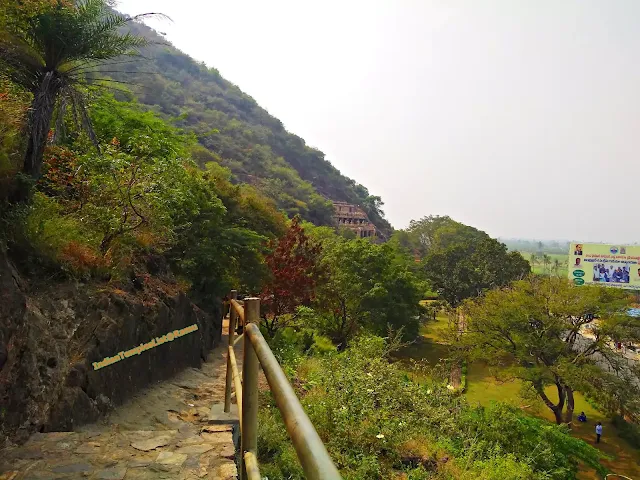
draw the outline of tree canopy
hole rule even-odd
[[[467,298],[477,296],[486,290],[505,285],[514,280],[520,279],[530,273],[530,264],[517,252],[508,252],[505,246],[482,231],[455,221],[449,217],[429,216],[417,221],[412,221],[406,231],[395,233],[391,241],[407,252],[411,252],[421,263],[420,275],[430,282],[432,288],[454,308]]]
[[[74,117],[90,131],[90,121],[86,111],[86,97],[81,85],[85,84],[86,73],[107,60],[132,53],[148,43],[145,38],[126,33],[120,33],[120,28],[144,15],[132,18],[121,15],[111,10],[105,0],[81,0],[74,2],[59,2],[51,5],[34,7],[27,16],[18,9],[13,17],[5,17],[3,33],[0,37],[0,72],[33,96],[27,119],[27,146],[22,170],[26,174],[37,179],[40,175],[43,155],[53,116],[57,110],[59,120],[56,132],[61,133],[66,109],[71,107]]]
[[[640,370],[633,362],[629,362],[617,345],[640,340],[640,320],[626,315],[629,299],[624,291],[596,286],[574,286],[568,280],[554,277],[533,277],[515,283],[510,287],[488,291],[482,298],[467,302],[464,307],[466,317],[464,331],[460,338],[459,348],[471,359],[479,359],[504,368],[506,373],[524,381],[555,415],[557,423],[573,421],[574,392],[579,391],[596,401],[609,412],[632,413],[636,416],[640,411]],[[550,386],[556,391],[557,402],[545,388]]]
[[[359,332],[365,331],[379,335],[386,335],[390,329],[397,331],[402,329],[406,338],[414,339],[417,334],[421,309],[419,304],[425,285],[409,270],[410,260],[407,256],[398,258],[398,252],[389,244],[375,244],[366,239],[348,240],[335,235],[331,236],[315,233],[324,237],[320,267],[323,277],[318,283],[316,299],[312,306],[315,312],[314,321],[319,331],[328,336],[337,344],[344,348],[350,339]]]
[[[217,70],[199,63],[170,45],[158,34],[143,24],[133,23],[128,26],[132,32],[147,39],[150,44],[141,51],[146,60],[128,64],[119,72],[109,66],[101,68],[100,77],[109,77],[119,82],[127,82],[139,102],[155,110],[178,126],[195,134],[201,147],[198,156],[205,162],[215,161],[228,168],[232,174],[232,181],[250,184],[263,194],[271,199],[291,217],[297,215],[318,225],[331,225],[334,210],[330,200],[344,201],[361,206],[385,238],[391,235],[393,227],[384,219],[381,199],[353,180],[342,175],[325,157],[324,153],[307,145],[303,139],[287,131],[281,122],[258,105],[254,99],[223,78]]]

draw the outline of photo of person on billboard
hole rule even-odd
[[[582,244],[576,244],[575,248],[574,255],[578,256],[579,255],[583,255],[583,248]]]
[[[630,283],[630,268],[628,264],[608,264],[603,263],[594,265],[593,270],[593,282],[612,283]],[[640,268],[638,272],[640,276]]]

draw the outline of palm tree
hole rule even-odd
[[[27,145],[22,169],[23,173],[36,180],[40,176],[44,151],[55,111],[58,117],[60,127],[67,107],[71,109],[75,119],[91,133],[86,106],[86,74],[110,59],[124,55],[131,55],[149,42],[145,39],[128,33],[120,33],[119,29],[128,23],[153,14],[145,14],[132,17],[124,16],[110,9],[108,0],[78,0],[67,5],[61,2],[23,19],[8,22],[0,37],[0,73],[33,95],[27,119],[26,136]]]
[[[535,253],[531,253],[530,258],[530,263],[533,268],[537,262],[538,259],[536,254]]]
[[[556,276],[559,276],[559,269],[561,265],[561,262],[556,258],[554,261],[553,266]]]
[[[542,256],[542,260],[544,267],[545,271],[547,271],[547,268],[550,264],[551,263],[551,259],[549,255],[545,254]]]

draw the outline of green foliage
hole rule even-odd
[[[635,448],[640,449],[640,428],[637,424],[631,423],[627,421],[620,415],[614,415],[612,419],[612,424],[618,429],[619,435]]]
[[[571,437],[566,426],[556,427],[543,420],[522,414],[517,407],[493,402],[489,407],[467,410],[459,419],[460,434],[455,443],[457,455],[462,454],[473,457],[490,458],[503,452],[507,452],[531,467],[534,471],[545,472],[549,477],[558,479],[571,478],[575,476],[578,458],[602,474],[604,470],[598,462],[598,456],[588,444],[581,440]],[[469,441],[472,437],[477,440]]]
[[[108,275],[112,278],[126,279],[130,270],[150,255],[163,255],[173,267],[173,271],[189,282],[194,300],[208,302],[234,287],[258,290],[266,272],[263,259],[267,240],[286,231],[286,219],[271,203],[250,186],[231,185],[229,171],[210,161],[205,171],[196,168],[188,157],[196,139],[165,123],[156,115],[130,103],[119,102],[108,96],[94,98],[91,110],[96,138],[102,146],[100,152],[96,152],[86,134],[74,130],[65,138],[65,147],[52,147],[47,151],[44,173],[26,221],[26,239],[47,261],[60,264],[72,275]]]
[[[566,279],[543,277],[532,277],[527,280],[515,282],[511,288],[489,291],[483,298],[467,303],[465,310],[465,329],[458,346],[470,359],[480,359],[507,369],[509,374],[530,384],[544,402],[555,414],[557,423],[573,421],[573,390],[587,395],[609,412],[621,411],[638,412],[638,387],[639,373],[614,346],[616,341],[631,342],[640,339],[640,320],[625,315],[629,300],[625,292],[596,286],[576,287]],[[545,395],[544,386],[556,386],[558,393],[558,402],[554,403]],[[567,406],[566,418],[562,419],[565,406]]]
[[[424,274],[439,294],[454,307],[467,298],[474,297],[489,289],[503,286],[514,280],[520,279],[530,273],[530,265],[518,252],[507,252],[506,247],[483,232],[453,221],[445,217],[437,218],[427,223],[420,236],[427,247],[427,252],[423,262]]]
[[[406,231],[394,233],[394,239],[399,245],[419,258],[425,257],[432,247],[435,241],[435,235],[439,229],[457,225],[462,225],[454,221],[448,216],[428,216],[418,220],[411,220],[409,227]]]
[[[542,253],[566,255],[569,250],[570,242],[566,241],[559,241],[555,240],[542,242],[536,240],[518,239],[500,239],[511,251],[521,251]]]
[[[129,33],[121,33],[119,29],[142,16],[130,18],[113,12],[105,0],[81,0],[74,2],[59,2],[30,9],[24,14],[20,9],[7,11],[8,15],[3,16],[3,32],[0,36],[0,72],[14,83],[33,95],[27,123],[27,147],[24,159],[23,172],[37,179],[40,175],[44,149],[55,110],[61,127],[67,107],[71,108],[75,119],[91,131],[87,115],[85,91],[82,87],[86,82],[86,73],[104,61],[123,55],[129,55],[148,43],[145,39]]]
[[[460,396],[453,395],[437,384],[421,385],[411,382],[397,365],[389,363],[390,346],[382,338],[365,336],[356,338],[345,352],[322,357],[311,357],[296,361],[296,387],[303,406],[345,479],[371,479],[394,478],[403,471],[410,478],[477,478],[568,479],[575,478],[578,460],[600,471],[598,451],[582,441],[569,436],[566,429],[527,416],[517,408],[498,404],[486,408],[470,408]],[[260,414],[258,446],[261,468],[271,478],[304,478],[290,448],[290,441],[284,433],[284,426],[270,396],[266,394]]]
[[[90,250],[96,251],[100,240],[100,236],[91,231],[85,230],[84,225],[76,217],[64,215],[62,206],[54,200],[40,193],[36,193],[28,210],[29,214],[26,219],[25,230],[26,238],[35,249],[49,263],[61,262],[62,268],[73,274],[85,274],[90,272],[74,269],[73,259],[70,255],[69,246],[81,244]],[[94,267],[99,266],[96,261]]]
[[[20,147],[21,133],[24,126],[29,99],[28,95],[22,90],[0,75],[0,195],[0,201],[4,200],[9,190],[9,181],[20,165]]]
[[[314,329],[305,327],[285,327],[277,331],[269,340],[270,346],[280,364],[284,366],[285,370],[291,378],[295,373],[295,370],[306,356],[321,355],[327,355],[337,351],[330,339],[319,334]],[[300,307],[303,311],[307,307]]]
[[[202,175],[189,169],[185,156],[188,140],[154,115],[104,96],[97,100],[91,108],[96,136],[103,146],[100,152],[96,152],[82,135],[75,135],[68,145],[80,155],[76,158],[63,150],[52,150],[47,162],[44,178],[39,187],[43,191],[57,198],[64,207],[66,215],[82,223],[86,233],[100,236],[99,249],[103,255],[122,257],[131,253],[135,245],[160,252],[166,251],[178,241],[178,236],[192,227],[194,218],[204,210],[221,221],[225,211],[224,206],[212,191],[204,192]],[[117,252],[117,247],[130,246],[121,252]]]
[[[286,131],[281,122],[259,107],[255,100],[221,77],[217,70],[207,68],[169,45],[152,30],[142,24],[131,24],[131,30],[155,43],[143,51],[150,61],[127,65],[126,73],[113,72],[113,68],[105,67],[102,73],[119,81],[128,82],[141,86],[136,92],[140,101],[174,120],[177,125],[196,135],[201,148],[197,149],[195,161],[202,166],[211,161],[217,161],[231,170],[234,181],[248,183],[272,200],[291,217],[300,214],[304,219],[320,225],[332,225],[333,206],[327,198],[360,205],[384,235],[390,235],[392,228],[383,217],[381,198],[369,194],[366,188],[345,177],[325,159],[323,153],[306,145],[302,139]]]
[[[415,274],[429,282],[431,292],[427,292],[427,299],[435,293],[455,307],[466,298],[477,296],[485,290],[508,284],[512,280],[523,278],[530,272],[530,264],[517,252],[508,252],[505,246],[481,231],[457,222],[446,216],[428,216],[417,221],[412,220],[407,231],[396,231],[389,242],[406,256],[422,262],[419,267],[414,264],[409,267]]]
[[[415,339],[418,329],[418,318],[421,311],[419,304],[424,288],[409,269],[406,261],[399,261],[397,251],[390,245],[379,245],[363,239],[349,241],[338,237],[329,238],[323,243],[324,252],[321,262],[321,269],[326,276],[318,285],[317,301],[313,304],[316,314],[316,327],[336,343],[345,347],[350,338],[362,329],[384,336],[389,328],[396,330],[402,329],[407,338]]]

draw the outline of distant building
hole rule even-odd
[[[375,225],[369,221],[366,213],[358,206],[342,202],[334,201],[333,203],[335,208],[334,219],[339,227],[345,227],[355,232],[358,238],[377,237],[377,233]]]

